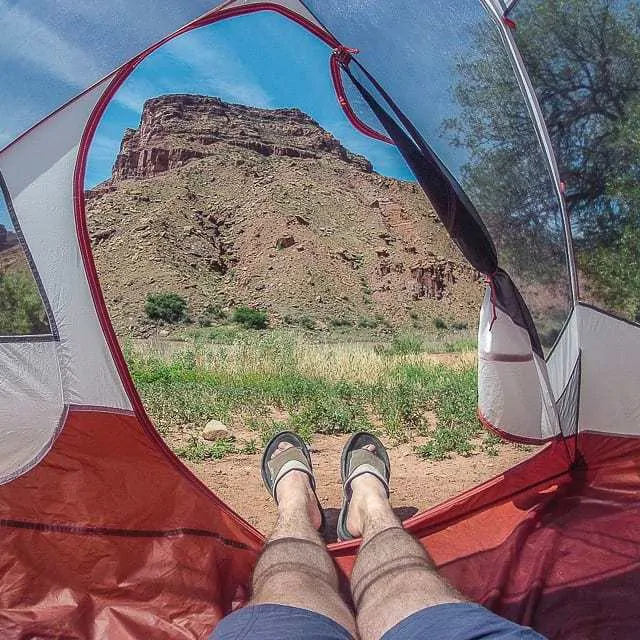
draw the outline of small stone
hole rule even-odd
[[[379,208],[380,206],[380,201],[376,199],[370,202],[369,205],[370,208]]]
[[[133,229],[133,231],[142,231],[148,229],[150,222],[147,220],[141,220]]]
[[[284,236],[277,239],[276,244],[276,249],[285,249],[290,247],[295,244],[295,240],[293,236]]]
[[[380,247],[375,249],[375,252],[378,257],[389,257],[389,251],[384,247]]]
[[[230,438],[232,434],[227,426],[219,420],[211,419],[205,426],[201,434],[202,438],[209,441],[216,441]]]

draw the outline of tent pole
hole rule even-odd
[[[535,129],[544,153],[547,159],[554,186],[560,205],[562,216],[573,305],[577,304],[579,297],[579,289],[570,220],[564,196],[564,190],[552,144],[540,105],[511,30],[503,20],[504,14],[497,0],[480,0],[494,20],[502,36],[513,65],[514,70],[532,116]],[[512,3],[510,8],[514,7],[516,3]]]

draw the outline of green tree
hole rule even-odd
[[[519,4],[514,16],[518,24],[516,39],[538,97],[554,147],[566,193],[579,267],[602,301],[628,315],[630,306],[622,301],[620,291],[626,291],[625,300],[638,295],[633,266],[640,258],[637,252],[638,219],[634,214],[640,201],[630,187],[637,179],[640,146],[636,142],[636,115],[640,98],[640,4],[634,0],[533,0]],[[466,150],[469,158],[463,168],[463,186],[478,203],[508,268],[544,283],[552,283],[564,270],[562,230],[544,159],[498,31],[489,34],[485,28],[475,37],[475,53],[457,61],[458,78],[454,91],[460,112],[444,124],[453,143]]]
[[[0,335],[40,335],[50,333],[48,321],[42,301],[34,279],[30,273],[21,271],[11,272],[0,272]]]

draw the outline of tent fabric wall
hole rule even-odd
[[[262,538],[167,457],[133,415],[73,410],[51,452],[35,470],[0,488],[0,527],[4,533],[0,563],[4,575],[0,599],[0,625],[6,637],[48,636],[74,638],[205,638],[218,619],[247,597],[251,570],[262,543]],[[570,470],[564,443],[556,442],[531,459],[484,484],[407,521],[404,525],[425,544],[443,574],[466,594],[507,617],[531,625],[551,638],[632,637],[637,627],[637,613],[619,593],[632,593],[640,586],[639,525],[633,513],[639,507],[639,440],[584,433],[581,440],[584,461]],[[344,573],[351,573],[358,542],[333,545],[330,549]]]
[[[263,537],[229,510],[164,449],[157,434],[149,433],[131,413],[70,409],[66,423],[48,455],[33,471],[0,488],[0,528],[2,532],[0,563],[3,579],[0,591],[0,633],[3,638],[50,637],[121,640],[139,638],[166,640],[204,638],[246,589]]]
[[[56,342],[20,342],[0,343],[0,369],[2,373],[2,381],[0,385],[0,423],[2,427],[2,446],[0,450],[0,484],[7,482],[27,471],[40,461],[57,435],[63,418],[64,405]]]
[[[637,542],[640,538],[640,523],[636,514],[640,503],[640,481],[637,470],[640,459],[640,440],[599,434],[583,434],[579,440],[584,459],[570,468],[568,452],[573,448],[573,442],[555,441],[534,457],[480,486],[405,522],[405,527],[420,539],[443,574],[466,595],[508,618],[533,627],[550,639],[575,640],[636,637],[640,615],[630,601],[640,586],[640,556]],[[346,572],[353,566],[355,545],[333,548],[334,557]]]
[[[581,349],[581,388],[579,406],[579,430],[633,436],[640,434],[640,326],[613,317],[606,313],[582,304],[576,308]]]
[[[84,270],[75,225],[73,190],[73,179],[81,136],[91,112],[108,84],[104,82],[35,129],[28,135],[0,154],[0,172],[3,176],[23,235],[30,249],[34,264],[52,310],[59,335],[56,345],[64,403],[131,409],[100,327]],[[29,402],[28,396],[23,396],[26,420]],[[3,361],[0,367],[9,366]]]
[[[560,425],[548,379],[545,362],[533,352],[529,333],[523,328],[515,324],[509,316],[494,304],[492,288],[488,286],[481,309],[478,336],[478,411],[485,426],[514,441],[536,443],[552,439],[560,434]]]

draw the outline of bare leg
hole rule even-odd
[[[465,598],[439,576],[433,562],[424,549],[413,537],[402,529],[400,522],[393,512],[385,491],[380,481],[370,473],[354,478],[351,485],[353,492],[346,526],[352,534],[363,536],[363,542],[352,574],[351,583],[354,602],[357,610],[357,625],[361,640],[378,640],[391,628],[412,614],[430,606],[447,603],[466,602]],[[369,450],[374,451],[373,445],[368,445]]]
[[[253,594],[250,604],[281,604],[315,611],[332,619],[356,637],[356,629],[353,614],[339,594],[338,579],[336,568],[317,529],[322,519],[307,475],[299,471],[291,471],[282,478],[277,487],[279,517],[275,528],[254,571],[253,580]],[[283,442],[278,451],[283,451],[292,445]]]

